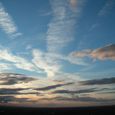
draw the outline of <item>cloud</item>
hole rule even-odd
[[[53,85],[40,88],[35,89],[38,90],[46,91],[58,88],[64,86],[73,84],[73,82],[69,82],[71,83],[59,84]]]
[[[41,71],[37,68],[30,62],[24,58],[19,56],[17,56],[13,54],[7,49],[0,49],[0,60],[2,60],[7,61],[11,63],[10,65],[15,66],[17,68],[29,71],[36,71],[37,69],[37,72]]]
[[[96,23],[92,24],[92,25],[89,30],[90,31],[94,30],[95,29],[101,25],[99,23]]]
[[[61,96],[57,96],[53,98],[49,98],[45,97],[47,98],[43,98],[40,100],[54,100],[60,102],[58,101],[70,102],[68,103],[75,102],[75,103],[78,102],[76,103],[83,102],[85,103],[83,104],[87,104],[84,102],[88,102],[89,103],[90,101],[91,106],[93,105],[91,103],[95,104],[93,103],[97,104],[102,105],[100,104],[105,105],[109,104],[113,103],[111,104],[115,103],[115,99],[109,98],[111,99],[107,98],[99,98],[87,96],[83,97],[85,96],[79,97],[69,97]],[[79,104],[78,106],[80,106]]]
[[[81,7],[79,7],[79,3],[81,3],[80,1],[76,0],[77,4],[76,12],[73,12],[73,10],[71,10],[70,5],[71,4],[75,3],[75,0],[73,1],[67,2],[69,1],[62,0],[58,1],[60,0],[50,0],[52,10],[53,14],[53,17],[51,21],[48,26],[47,37],[47,46],[48,52],[60,52],[63,47],[68,46],[66,45],[74,39],[74,28],[76,23],[77,17],[78,19],[80,12],[81,14]]]
[[[13,96],[0,96],[0,103],[9,103],[14,102],[19,103],[32,102],[34,101],[27,99],[29,98],[17,98]]]
[[[63,47],[64,48],[70,42],[73,40],[74,36],[74,29],[76,22],[76,21],[79,16],[81,12],[82,6],[80,1],[76,0],[77,4],[76,5],[76,12],[70,7],[72,7],[71,5],[73,2],[62,0],[50,0],[51,7],[52,9],[51,14],[52,12],[53,17],[48,25],[47,35],[46,36],[47,52],[45,52],[45,53],[39,50],[35,49],[33,49],[32,54],[33,52],[33,57],[32,61],[35,65],[46,73],[48,77],[52,77],[56,75],[57,73],[61,71],[62,65],[60,62],[60,60],[63,60],[68,61],[73,64],[73,63],[76,64],[84,65],[84,61],[83,63],[82,60],[78,59],[74,59],[71,57],[61,55],[60,53]]]
[[[68,56],[67,54],[67,56],[60,54],[45,52],[42,51],[37,49],[33,49],[32,52],[32,57],[33,57],[32,61],[38,68],[42,70],[46,73],[49,78],[50,76],[50,78],[55,76],[55,75],[61,71],[62,66],[60,62],[60,61],[64,60],[62,61],[66,61],[72,64],[74,64],[86,66],[88,64],[86,63],[81,59],[79,58],[80,59],[76,58],[78,59],[71,57],[73,56]]]
[[[103,60],[107,60],[107,59],[111,60],[115,60],[115,44],[110,44],[112,45],[107,45],[107,46],[92,50],[91,49],[87,49],[83,51],[73,52],[69,55],[72,55],[73,57],[77,57],[81,58],[86,57],[90,57],[94,59]]]
[[[75,91],[65,90],[57,90],[52,93],[66,94],[78,94],[85,93],[89,93],[97,91],[99,91],[95,88],[92,88],[88,89],[84,89]]]
[[[49,16],[53,13],[50,11],[42,10],[38,12],[40,16]]]
[[[31,91],[30,93],[29,88],[13,88],[15,89],[11,88],[13,89],[7,88],[0,88],[0,96],[3,95],[28,95],[26,94],[31,95],[38,95],[36,96],[40,95],[40,92]]]
[[[77,101],[86,102],[94,102],[101,103],[99,102],[103,103],[107,103],[105,104],[109,103],[113,102],[111,103],[115,102],[115,99],[106,99],[102,98],[88,97],[79,97],[75,98],[61,97],[60,97],[55,98],[59,101],[72,101],[79,102]]]
[[[26,89],[24,88],[15,88],[17,89],[13,88],[15,89],[4,88],[0,88],[0,95],[6,95],[11,94],[9,95],[16,94],[28,94],[26,93],[22,93],[18,91],[27,90],[27,87]]]
[[[4,7],[0,1],[0,28],[2,28],[5,32],[7,34],[11,36],[12,37],[16,37],[22,35],[22,34],[18,32],[18,29],[15,23],[12,18],[9,14]]]
[[[12,85],[20,83],[28,83],[28,82],[36,80],[35,78],[28,77],[22,74],[6,73],[1,73],[0,76],[0,81],[2,81],[2,83],[0,83],[0,85]],[[4,76],[4,77],[3,78],[3,76]]]
[[[114,0],[107,0],[105,3],[105,4],[101,10],[99,11],[98,15],[101,16],[106,15],[109,11],[110,13],[110,11],[113,7],[115,4]]]
[[[111,77],[113,78],[109,78],[97,79],[91,80],[81,81],[80,83],[83,85],[100,85],[111,84],[115,84],[115,77]]]
[[[37,49],[33,49],[32,54],[33,54],[33,58],[32,61],[38,68],[43,70],[47,75],[48,77],[52,77],[53,76],[59,71],[60,67],[55,60],[55,58],[48,56],[43,52]]]
[[[0,72],[4,71],[5,70],[9,70],[11,67],[11,65],[6,63],[1,63],[0,61]]]

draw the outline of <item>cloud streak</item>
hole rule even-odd
[[[78,94],[85,93],[89,93],[97,91],[99,91],[95,88],[89,88],[91,89],[86,89],[74,91],[66,90],[57,90],[52,93],[66,94]]]
[[[33,49],[32,53],[33,55],[33,57],[32,62],[39,68],[45,72],[48,77],[52,77],[54,76],[61,71],[62,65],[60,62],[62,60],[68,61],[69,62],[73,64],[85,65],[85,64],[82,60],[73,58],[68,56],[63,56],[61,53],[62,49],[66,46],[67,46],[69,42],[71,42],[74,38],[74,28],[77,20],[81,12],[82,6],[82,2],[78,0],[73,1],[67,0],[50,0],[51,7],[52,11],[52,19],[48,25],[48,28],[46,38],[47,52],[45,52],[45,53],[37,49]]]
[[[8,103],[15,102],[19,103],[28,102],[32,102],[34,101],[27,99],[29,98],[17,98],[14,96],[0,96],[0,103]]]
[[[81,81],[80,83],[83,85],[100,85],[111,84],[115,84],[115,77],[111,77],[113,78],[109,78],[97,79],[91,80]]]
[[[85,51],[80,51],[72,52],[71,54],[72,56],[81,58],[86,57],[90,57],[94,59],[103,60],[115,60],[115,44],[110,44],[112,45],[108,45],[104,47],[98,48],[93,50],[89,49],[83,50]]]
[[[94,102],[101,103],[99,102],[103,103],[107,103],[106,104],[111,102],[115,102],[115,99],[105,99],[101,98],[89,97],[79,97],[75,98],[61,97],[57,97],[56,99],[60,101],[72,101],[79,102],[77,101],[86,102]]]
[[[35,89],[38,90],[46,91],[58,88],[64,86],[68,85],[72,85],[73,83],[74,82],[69,82],[71,83],[59,84],[53,85],[40,88]]]
[[[4,32],[12,37],[16,37],[22,35],[22,34],[18,32],[18,29],[14,21],[10,15],[6,10],[0,1],[0,27],[3,31],[4,29]]]
[[[74,39],[74,27],[76,23],[76,19],[78,18],[81,11],[81,2],[79,0],[73,1],[74,0],[69,1],[61,0],[50,0],[51,5],[53,14],[53,18],[49,24],[48,26],[47,37],[47,46],[48,52],[60,52],[63,47],[68,46],[66,45]],[[69,7],[74,6],[75,8],[74,4],[76,4],[76,8],[76,12],[72,12],[74,11]]]
[[[61,67],[60,60],[63,60],[73,64],[82,65],[88,65],[80,59],[76,59],[71,56],[67,56],[60,54],[45,52],[42,51],[37,49],[33,49],[32,51],[32,55],[33,57],[32,61],[35,65],[46,73],[48,77],[52,77],[56,75],[56,73],[60,73],[58,72],[60,71],[62,66]]]
[[[40,70],[34,66],[34,64],[33,64],[24,58],[19,56],[17,56],[13,54],[12,55],[12,51],[11,53],[8,49],[0,49],[0,60],[6,61],[12,63],[9,65],[14,66],[16,67],[16,68],[25,70],[30,71],[34,71],[38,70],[39,73]],[[6,64],[7,68],[8,70],[8,67]],[[2,64],[1,67],[3,66]],[[10,66],[9,67],[10,70]],[[5,67],[4,69],[6,69]]]
[[[43,52],[42,51],[37,49],[33,49],[32,53],[33,57],[32,61],[35,65],[46,73],[48,77],[52,77],[59,71],[60,67],[54,59],[55,58],[51,58],[51,57],[47,55]]]
[[[35,78],[28,77],[22,74],[6,73],[1,73],[0,76],[0,78],[1,76],[0,81],[2,81],[2,83],[0,83],[0,85],[12,85],[20,83],[26,83],[36,80]],[[4,77],[3,78],[3,76],[4,76]]]

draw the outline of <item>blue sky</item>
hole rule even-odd
[[[24,1],[16,0],[9,1],[7,0],[0,0],[0,73],[17,73],[42,79],[43,78],[50,80],[55,79],[59,80],[71,78],[79,81],[84,80],[102,79],[107,78],[115,77],[115,31],[115,22],[114,24],[115,16],[115,0],[53,0],[22,0]]]

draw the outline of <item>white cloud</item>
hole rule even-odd
[[[9,51],[6,49],[1,49],[0,52],[0,60],[4,60],[12,63],[12,65],[16,66],[16,68],[22,69],[30,71],[34,71],[38,70],[37,73],[38,71],[39,73],[39,69],[35,67],[32,63],[23,58],[19,56],[17,56],[13,54]]]
[[[2,72],[6,70],[10,70],[11,68],[10,64],[5,63],[1,63],[0,61],[0,72]]]
[[[60,67],[55,60],[55,58],[45,55],[43,52],[37,49],[35,49],[31,52],[33,53],[33,58],[32,62],[39,68],[42,69],[46,74],[47,72],[47,76],[49,77],[52,77],[59,71]]]
[[[14,38],[21,35],[22,34],[18,32],[18,29],[12,18],[6,10],[2,4],[1,2],[0,4],[0,28],[4,30],[6,34],[7,34]]]
[[[10,62],[10,67],[16,67],[16,68],[25,70],[30,71],[36,72],[39,73],[46,73],[48,77],[52,77],[59,73],[60,72],[63,65],[62,65],[60,61],[66,61],[71,63],[72,64],[82,65],[86,65],[85,62],[84,62],[80,59],[74,58],[70,56],[67,56],[59,54],[50,53],[46,53],[37,49],[33,49],[32,52],[32,60],[30,60],[30,61],[20,56],[15,55],[7,49],[1,48],[0,51],[0,60],[1,60],[5,61],[9,63]],[[1,65],[1,67],[4,66],[4,68],[5,70],[5,67],[9,67],[9,66],[5,65]]]
[[[63,60],[68,62],[72,64],[81,65],[87,65],[87,63],[86,63],[80,58],[74,58],[73,56],[69,55],[65,55],[53,53],[46,53],[46,56],[49,57],[51,58],[49,59],[55,58],[53,59],[59,60]]]
[[[33,49],[32,54],[33,52],[33,57],[32,61],[37,67],[41,69],[46,73],[48,77],[53,77],[57,75],[57,74],[61,72],[61,69],[63,65],[62,65],[60,61],[66,61],[72,64],[81,65],[88,65],[84,62],[82,62],[84,61],[78,58],[75,58],[70,55],[67,56],[59,54],[54,53],[50,53],[42,52],[42,51],[37,49]]]
[[[61,60],[67,61],[73,64],[85,65],[84,64],[84,62],[82,60],[73,58],[74,57],[69,56],[65,56],[61,54],[61,50],[71,42],[74,38],[74,30],[76,22],[81,12],[82,4],[82,2],[78,0],[70,1],[71,0],[64,1],[66,0],[50,0],[52,11],[53,18],[52,19],[48,26],[47,34],[46,38],[47,42],[47,50],[48,52],[44,55],[39,51],[34,51],[34,57],[33,62],[38,65],[37,66],[41,68],[46,72],[48,76],[53,76],[60,71],[62,66],[64,66],[60,63],[60,59]]]
[[[62,0],[51,0],[51,5],[53,14],[53,18],[49,24],[48,27],[49,27],[47,33],[47,44],[48,52],[60,52],[60,49],[61,51],[63,47],[68,46],[66,45],[74,39],[74,27],[76,23],[76,19],[78,18],[81,11],[81,2],[78,0],[76,0],[77,5],[76,6],[76,10],[74,13],[70,6],[72,5],[70,4],[74,2],[73,1],[71,2],[66,1]]]

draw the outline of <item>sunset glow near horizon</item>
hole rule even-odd
[[[115,105],[115,22],[114,24],[115,16],[115,0],[47,0],[22,0],[24,1],[16,0],[0,0],[0,105],[17,105],[24,106],[47,107],[73,107],[103,105]]]

